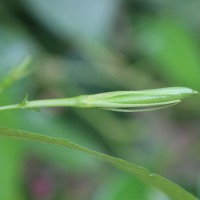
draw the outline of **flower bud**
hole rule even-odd
[[[83,107],[94,107],[109,110],[127,112],[131,112],[146,111],[158,109],[174,105],[180,102],[184,99],[199,93],[189,88],[181,87],[171,87],[169,88],[165,88],[148,90],[138,91],[122,91],[110,92],[92,95],[85,96],[84,103],[85,101],[85,106]]]

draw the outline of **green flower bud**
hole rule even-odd
[[[165,88],[148,90],[138,91],[122,91],[110,92],[92,95],[84,96],[84,106],[82,107],[94,107],[109,110],[126,112],[130,112],[145,111],[157,109],[174,105],[180,102],[184,99],[199,93],[189,88],[181,87],[172,87],[170,88]]]

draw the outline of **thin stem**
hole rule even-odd
[[[169,88],[165,88],[149,90],[137,91],[122,91],[102,93],[93,95],[83,95],[75,97],[70,98],[56,99],[38,100],[34,101],[28,101],[28,94],[21,103],[13,105],[9,105],[0,107],[0,111],[6,110],[21,109],[32,109],[46,107],[65,107],[98,108],[105,109],[114,111],[127,112],[134,112],[149,111],[163,108],[174,105],[180,102],[184,99],[192,96],[198,94],[198,92],[193,90],[189,88],[179,87],[173,87]]]
[[[24,104],[23,102],[19,104],[10,105],[4,106],[0,106],[0,111],[6,110],[23,109],[30,109],[46,107],[77,107],[81,107],[80,100],[79,102],[79,97],[72,97],[74,98],[57,99],[40,100],[32,101],[26,101]]]

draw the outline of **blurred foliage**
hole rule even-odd
[[[0,82],[12,71],[24,57],[29,56],[33,58],[32,63],[29,67],[30,73],[25,77],[0,93],[0,104],[5,105],[22,101],[27,91],[31,99],[68,97],[86,93],[90,94],[94,93],[117,90],[135,90],[173,86],[187,86],[200,91],[200,61],[199,12],[200,4],[198,0],[188,0],[167,1],[161,0],[141,1],[87,0],[83,1],[73,0],[42,0],[18,0],[12,1],[0,0]],[[97,110],[60,109],[45,109],[39,112],[25,111],[12,111],[2,112],[0,116],[0,125],[8,127],[33,131],[69,139],[84,146],[139,164],[176,182],[200,198],[199,153],[200,128],[199,123],[200,117],[199,96],[171,108],[147,113],[122,114]],[[37,199],[71,199],[75,200],[94,199],[128,200],[133,199],[164,200],[168,198],[151,188],[103,163],[91,158],[87,155],[58,147],[31,142],[17,141],[9,139],[0,138],[0,199],[6,200]]]

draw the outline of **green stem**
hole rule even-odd
[[[0,111],[6,110],[21,109],[32,109],[44,107],[69,107],[94,108],[98,108],[115,111],[126,112],[134,112],[149,111],[157,109],[163,108],[174,105],[181,102],[181,101],[186,98],[200,93],[189,88],[179,87],[173,87],[169,88],[164,88],[148,90],[138,91],[125,91],[109,92],[92,95],[83,95],[75,97],[70,98],[56,99],[38,100],[34,101],[28,101],[28,94],[20,104],[10,105],[0,107]]]
[[[8,110],[23,109],[30,109],[46,107],[77,107],[81,107],[83,106],[80,101],[80,97],[75,97],[71,98],[59,99],[39,100],[33,101],[28,101],[24,103],[16,104],[12,105],[2,106],[0,107],[0,111]]]

